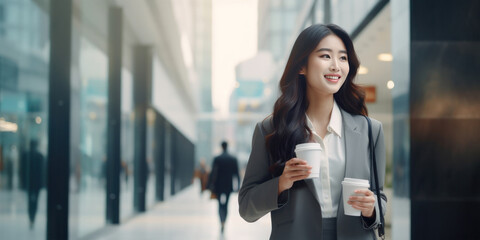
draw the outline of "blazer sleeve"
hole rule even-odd
[[[387,198],[383,191],[384,184],[385,180],[386,162],[386,155],[384,137],[383,128],[381,122],[380,122],[372,118],[372,134],[375,140],[374,144],[375,148],[375,152],[379,182],[380,194],[382,210],[383,215],[385,215],[387,206]],[[372,223],[368,221],[362,217],[363,225],[365,229],[375,229],[379,227],[380,221],[379,208],[379,204],[377,200],[377,196],[375,194],[375,221]],[[372,184],[372,189],[376,188]]]
[[[252,145],[252,150],[250,155],[242,185],[239,192],[239,212],[242,218],[249,222],[254,222],[271,211],[279,208],[278,199],[279,199],[278,192],[279,177],[273,177],[269,171],[269,164],[268,155],[265,144],[265,132],[262,131],[262,123],[258,123],[253,134]]]

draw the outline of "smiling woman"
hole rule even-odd
[[[317,24],[306,28],[297,38],[280,81],[281,96],[276,101],[272,115],[257,124],[252,141],[252,149],[245,174],[244,181],[239,193],[239,210],[242,217],[249,222],[256,221],[267,213],[271,213],[272,225],[271,239],[313,239],[320,238],[328,240],[373,239],[374,229],[380,225],[379,208],[385,209],[387,197],[381,192],[382,201],[377,203],[374,193],[367,189],[355,189],[356,196],[343,196],[348,204],[359,212],[359,216],[347,216],[342,198],[342,187],[341,183],[344,178],[356,178],[371,182],[368,133],[366,120],[367,112],[364,93],[354,82],[359,64],[351,39],[344,30],[334,24],[324,25]],[[371,119],[380,178],[379,184],[383,190],[385,168],[385,152],[382,126],[380,122]],[[317,142],[322,151],[313,159],[320,162],[320,169],[313,169],[304,159],[296,158],[294,150],[296,146],[308,142]],[[309,178],[310,173],[319,170],[321,176],[314,178]]]

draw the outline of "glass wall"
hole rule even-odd
[[[46,171],[46,155],[48,143],[47,131],[48,115],[48,81],[49,59],[49,18],[47,12],[49,1],[20,0],[12,1],[0,0],[0,233],[4,239],[45,239],[46,233],[46,200],[47,192],[45,187]]]
[[[49,110],[50,33],[57,37],[60,30],[50,29],[50,0],[0,0],[0,231],[1,239],[45,239],[47,234],[47,194],[46,190]],[[68,194],[68,239],[87,239],[106,226],[107,121],[108,99],[108,16],[112,1],[82,0],[73,0],[72,13],[70,83],[70,146],[67,170],[68,176],[69,192],[53,193],[48,197],[51,203]],[[157,203],[156,189],[158,184],[155,176],[164,176],[165,194],[167,198],[190,183],[193,172],[193,155],[194,145],[165,119],[158,124],[155,117],[162,115],[159,110],[152,107],[148,114],[146,147],[148,188],[146,192],[146,205],[150,208]],[[134,138],[133,79],[131,71],[124,66],[122,70],[121,100],[120,213],[121,222],[135,214],[134,205]],[[165,167],[156,164],[155,156],[161,156],[166,159]],[[48,229],[54,232],[66,232],[66,222],[63,226]],[[129,49],[138,44],[130,38],[123,47]],[[58,223],[59,214],[50,214],[50,223]],[[124,52],[124,63],[132,60],[128,50]],[[156,126],[166,131],[155,136]],[[181,168],[174,169],[175,160]],[[174,80],[166,79],[173,86]],[[49,176],[60,176],[54,172]],[[161,139],[163,148],[158,147]]]
[[[312,18],[314,19],[315,23],[326,23],[326,10],[325,10],[327,6],[324,4],[326,4],[326,0],[317,0],[315,3],[314,9],[312,10],[314,15]]]
[[[342,27],[346,32],[351,33],[354,31],[367,15],[376,4],[382,0],[337,0],[335,1],[331,1],[331,8],[332,12],[331,17],[332,22]]]
[[[156,114],[154,109],[150,108],[147,111],[147,136],[146,143],[147,145],[146,150],[147,172],[146,176],[147,178],[146,202],[147,209],[151,208],[156,202],[155,186],[156,182],[155,166],[154,155],[154,151],[156,147],[155,134],[155,126]]]
[[[167,121],[165,121],[165,139],[164,137],[165,145],[165,160],[164,165],[165,163],[164,182],[165,180],[164,189],[164,194],[165,199],[168,199],[173,195],[174,191],[172,186],[174,181],[173,180],[173,154],[172,150],[173,140],[172,136],[173,126]]]
[[[259,50],[266,50],[271,52],[275,61],[278,61],[285,57],[285,46],[288,46],[292,32],[295,30],[296,24],[302,19],[299,19],[300,14],[306,2],[305,0],[294,1],[282,0],[272,0],[268,8],[268,25],[266,28],[269,34],[259,34],[259,36],[265,35],[266,40],[259,41],[266,43],[259,46]]]
[[[69,226],[70,230],[69,235],[71,239],[77,239],[85,236],[105,226],[106,222],[106,174],[107,140],[106,135],[107,131],[108,83],[108,58],[106,54],[106,37],[99,34],[107,29],[107,8],[103,9],[101,4],[92,0],[73,1],[73,8],[78,10],[73,12],[72,60],[71,81],[71,113],[70,156],[71,170]],[[94,14],[96,10],[106,14]]]
[[[120,190],[120,215],[121,222],[130,216],[134,214],[133,201],[133,183],[134,151],[134,122],[133,99],[133,95],[132,91],[133,87],[133,81],[131,72],[124,68],[122,71],[121,114],[122,121],[121,125],[121,155]]]

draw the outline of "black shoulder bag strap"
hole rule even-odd
[[[385,226],[383,213],[381,199],[378,177],[378,173],[377,169],[374,145],[372,132],[371,121],[368,116],[364,116],[366,119],[368,123],[368,134],[369,140],[370,156],[372,161],[372,165],[374,174],[375,190],[374,189],[376,196],[377,194],[377,200],[379,208],[380,220],[380,225],[378,228],[378,234],[381,239],[385,238],[384,233],[385,235],[384,226]]]

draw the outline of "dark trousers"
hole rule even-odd
[[[38,202],[38,198],[40,190],[38,189],[33,189],[28,192],[28,211],[29,219],[32,226],[35,220],[35,216],[37,211]]]
[[[336,225],[337,219],[335,218],[323,218],[322,221],[322,240],[336,240],[337,238]]]
[[[218,195],[217,193],[217,198],[219,205],[219,212],[220,220],[223,224],[225,221],[227,216],[227,212],[230,193],[219,193]]]

